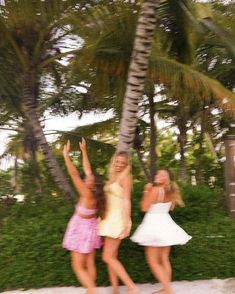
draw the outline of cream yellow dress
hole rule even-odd
[[[98,229],[100,237],[101,236],[106,236],[114,238],[118,238],[121,233],[123,230],[125,225],[124,221],[125,217],[124,212],[124,204],[123,189],[118,182],[113,182],[113,183],[105,185],[104,189],[106,197],[107,204],[106,212],[106,216],[103,220],[99,220],[98,225]],[[131,221],[129,225],[131,226]]]

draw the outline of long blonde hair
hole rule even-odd
[[[131,174],[131,165],[129,155],[127,152],[121,151],[116,153],[115,153],[111,160],[108,173],[109,179],[112,179],[115,175],[115,161],[118,156],[121,156],[126,158],[127,160],[127,166],[122,170],[118,176],[118,179],[122,179]]]
[[[179,187],[175,180],[175,176],[174,176],[173,172],[166,168],[161,168],[158,170],[163,170],[167,172],[169,176],[169,181],[168,186],[165,191],[171,194],[173,204],[176,206],[184,207],[185,206],[181,192]]]

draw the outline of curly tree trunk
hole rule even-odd
[[[138,20],[134,45],[128,76],[127,86],[125,95],[124,100],[122,116],[120,128],[119,140],[117,148],[117,151],[125,151],[130,152],[131,148],[133,144],[138,117],[139,101],[143,95],[145,80],[148,68],[151,49],[157,19],[156,15],[156,11],[159,4],[159,0],[148,0],[143,2]]]
[[[156,135],[157,131],[155,121],[155,114],[156,114],[154,102],[154,91],[151,96],[150,94],[148,97],[149,103],[150,122],[150,168],[151,182],[152,180],[153,182],[156,171],[156,167],[157,155],[156,151],[157,137]]]
[[[187,181],[187,174],[186,165],[185,152],[187,140],[187,136],[186,129],[182,130],[182,128],[178,137],[178,141],[180,146],[180,177],[179,177],[181,182],[185,184]]]
[[[35,100],[36,102],[37,85],[38,87],[37,79],[35,73],[33,69],[32,69],[25,73],[24,78],[24,87],[23,92],[24,106],[24,110],[25,114],[31,125],[34,135],[38,142],[41,148],[52,175],[54,179],[61,191],[65,193],[66,195],[73,196],[73,192],[66,179],[56,159],[55,158],[43,132],[37,113]]]

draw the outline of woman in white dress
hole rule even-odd
[[[162,283],[163,289],[162,289],[153,293],[172,294],[171,284],[172,268],[169,260],[170,246],[175,245],[184,244],[188,242],[192,237],[185,232],[182,228],[178,226],[170,216],[169,211],[174,209],[176,205],[184,206],[182,198],[177,185],[173,180],[173,176],[167,169],[162,169],[157,172],[155,179],[157,186],[154,186],[150,183],[146,184],[145,187],[141,203],[141,210],[146,213],[142,222],[133,235],[132,235],[131,240],[145,247],[145,251],[147,262],[153,274],[158,281]]]

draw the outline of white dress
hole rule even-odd
[[[163,202],[157,203],[151,205],[151,206],[145,215],[142,222],[134,233],[131,238],[132,241],[144,246],[161,247],[175,245],[182,245],[188,242],[192,237],[185,232],[181,227],[177,225],[171,217],[169,213],[171,206],[172,202],[168,202],[164,203]]]

